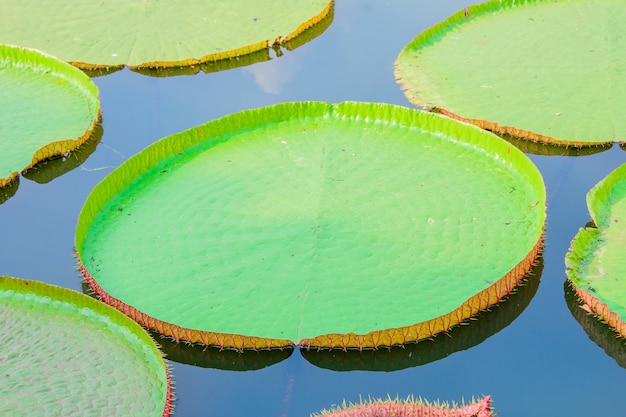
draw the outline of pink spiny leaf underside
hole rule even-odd
[[[455,408],[451,408],[445,405],[430,404],[420,401],[409,401],[405,402],[396,400],[376,401],[366,404],[356,404],[343,409],[339,409],[323,413],[323,417],[433,417],[493,417],[490,404],[490,397],[488,396],[479,401],[465,406]]]

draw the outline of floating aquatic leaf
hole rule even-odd
[[[115,309],[80,293],[40,282],[0,276],[0,366],[3,382],[0,386],[0,415],[13,415],[68,416],[72,415],[143,416],[165,417],[171,415],[172,403],[171,386],[166,365],[154,341],[141,327]]]
[[[68,64],[41,52],[7,45],[0,45],[0,136],[0,188],[16,180],[19,172],[30,168],[40,162],[69,152],[77,148],[89,139],[99,118],[100,106],[97,87],[84,73]]]
[[[612,0],[574,0],[564,1],[542,0],[496,0],[469,7],[422,33],[405,47],[396,61],[396,77],[411,102],[478,125],[489,130],[537,141],[579,146],[626,141],[626,120],[619,116],[626,108],[626,73],[622,70],[626,64],[626,37],[623,30],[623,22],[626,17],[626,3]]]
[[[580,230],[573,240],[566,258],[567,273],[568,279],[574,287],[583,307],[603,320],[620,335],[626,338],[626,258],[624,254],[626,239],[626,181],[626,163],[615,170],[590,190],[587,196],[587,206],[596,227],[587,227]]]
[[[92,191],[81,212],[76,233],[76,246],[83,275],[102,300],[120,309],[145,326],[178,340],[239,349],[283,347],[296,343],[306,347],[370,348],[406,344],[443,332],[496,303],[509,294],[530,269],[541,247],[545,212],[545,188],[538,170],[520,150],[486,131],[437,115],[386,104],[305,102],[284,104],[233,114],[158,141],[117,168]]]
[[[273,45],[288,42],[318,23],[331,13],[333,5],[332,0],[284,0],[262,1],[239,0],[219,1],[191,0],[183,2],[148,2],[137,0],[108,0],[99,2],[47,1],[26,0],[18,2],[3,2],[0,17],[0,41],[44,50],[79,67],[89,69],[109,69],[126,65],[135,68],[149,68],[191,66],[227,59],[236,60],[241,56],[264,50]]]

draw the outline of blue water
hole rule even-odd
[[[176,417],[227,416],[305,416],[344,401],[356,402],[359,398],[415,395],[431,400],[457,401],[491,394],[496,412],[502,417],[624,415],[623,393],[626,388],[626,370],[617,362],[626,352],[624,344],[611,345],[612,357],[590,338],[566,305],[564,258],[573,235],[590,220],[585,203],[585,193],[597,182],[626,160],[626,155],[618,146],[591,155],[549,156],[530,155],[544,176],[548,195],[548,218],[543,270],[523,296],[508,300],[522,312],[509,325],[497,308],[484,320],[495,322],[477,342],[470,335],[483,333],[476,321],[448,339],[471,340],[457,344],[460,351],[444,347],[446,339],[420,349],[408,348],[404,351],[382,352],[377,356],[309,356],[305,359],[299,351],[271,366],[251,371],[217,369],[171,362],[176,392]],[[157,139],[212,119],[241,110],[287,101],[314,100],[337,102],[348,100],[384,102],[410,106],[393,77],[393,64],[400,50],[421,31],[468,5],[470,1],[393,1],[337,0],[333,22],[321,36],[298,48],[266,62],[220,72],[162,78],[150,77],[124,70],[94,79],[101,91],[104,134],[95,152],[80,167],[43,185],[23,178],[15,195],[0,206],[0,229],[2,237],[0,274],[44,281],[78,290],[82,287],[72,254],[76,219],[89,190],[118,164]],[[284,359],[233,355],[210,351],[211,365],[223,368],[262,367],[262,361]],[[316,361],[338,367],[378,370],[331,370],[311,363]]]

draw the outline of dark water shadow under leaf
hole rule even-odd
[[[564,284],[564,295],[566,303],[572,315],[584,330],[592,341],[605,351],[604,352],[615,360],[619,366],[626,369],[626,341],[622,338],[605,323],[598,318],[581,307],[583,305],[576,296],[576,291],[568,279]]]
[[[270,50],[269,48],[232,58],[223,59],[216,61],[211,61],[199,64],[184,66],[165,67],[155,68],[131,68],[131,71],[147,76],[158,77],[165,77],[187,75],[194,75],[200,72],[209,73],[223,71],[240,67],[248,66],[257,63],[271,60]]]
[[[604,144],[592,146],[579,147],[549,144],[523,139],[516,138],[509,135],[497,135],[518,148],[525,153],[540,156],[583,156],[597,154],[608,150],[612,148],[612,144]]]
[[[91,78],[95,78],[112,74],[122,70],[126,67],[122,65],[120,66],[111,66],[101,67],[90,69],[84,68],[80,68],[85,74]]]
[[[482,312],[464,325],[458,326],[452,329],[446,334],[441,334],[430,340],[424,340],[413,344],[385,349],[362,351],[350,350],[346,351],[338,350],[309,350],[301,349],[301,353],[306,360],[321,368],[337,371],[351,371],[355,370],[376,371],[395,371],[427,364],[444,358],[456,352],[468,349],[481,343],[509,325],[521,314],[530,303],[538,288],[543,270],[543,258],[541,254],[537,259],[536,264],[527,275],[522,285],[517,288],[505,301],[487,311]]]
[[[194,65],[157,68],[131,68],[132,71],[148,76],[159,77],[164,77],[186,75],[194,75],[200,72],[209,73],[222,71],[247,66],[258,63],[268,61],[272,59],[271,51],[273,51],[275,56],[279,57],[283,55],[282,48],[291,51],[311,41],[321,35],[332,24],[334,17],[334,3],[328,13],[322,20],[307,29],[297,36],[291,39],[264,49],[232,58],[228,58]]]
[[[27,170],[22,172],[23,177],[41,184],[45,184],[62,175],[76,168],[84,163],[91,154],[95,151],[97,146],[100,142],[103,135],[102,121],[96,124],[90,137],[81,146],[74,150],[65,154],[56,156],[40,162]]]
[[[0,187],[0,205],[2,204],[15,195],[19,186],[19,176],[15,176],[10,182],[3,187]]]
[[[292,348],[265,350],[247,350],[242,352],[228,349],[221,350],[215,347],[209,347],[176,342],[153,331],[149,331],[150,334],[161,348],[167,359],[176,362],[206,368],[212,368],[221,370],[238,371],[245,371],[258,370],[270,366],[287,359],[293,352]]]

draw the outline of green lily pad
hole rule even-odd
[[[626,36],[623,30],[623,22],[626,17],[626,3],[607,0],[571,0],[567,1],[537,0],[495,0],[468,7],[419,35],[402,50],[396,61],[396,77],[411,102],[496,132],[543,142],[581,146],[626,141],[626,121],[620,115],[626,108],[626,96],[620,93],[626,89],[626,74],[621,70],[626,64],[626,57],[622,52],[626,47]]]
[[[237,57],[265,49],[272,45],[287,42],[322,20],[333,8],[333,0],[296,0],[252,1],[246,0],[212,1],[196,0],[181,2],[149,2],[137,0],[110,0],[95,2],[45,2],[27,0],[4,4],[0,20],[0,41],[44,50],[81,68],[93,69],[128,65],[133,68],[187,66]]]
[[[587,227],[580,230],[573,240],[566,258],[567,273],[568,279],[576,289],[576,293],[587,311],[597,316],[623,337],[626,337],[626,260],[624,252],[626,237],[626,168],[626,163],[615,170],[590,190],[587,196],[587,205],[592,218],[597,227]]]
[[[167,368],[155,343],[141,327],[115,309],[80,293],[40,282],[0,276],[0,320],[3,324],[0,339],[0,371],[4,377],[0,388],[0,415],[53,415],[58,416],[81,415],[169,416],[172,408],[172,393]]]
[[[427,338],[450,328],[494,304],[510,293],[531,267],[541,247],[545,213],[545,188],[538,170],[521,151],[496,136],[475,127],[421,111],[382,103],[289,103],[237,113],[160,140],[125,162],[93,189],[79,216],[75,244],[82,274],[102,300],[123,311],[148,328],[178,340],[239,349],[283,347],[298,344],[309,347],[369,348],[398,345]]]
[[[487,396],[477,401],[473,400],[468,404],[461,405],[435,402],[431,403],[420,398],[417,399],[410,396],[407,400],[395,399],[379,399],[371,400],[354,404],[343,404],[342,406],[334,407],[329,410],[324,410],[320,413],[311,415],[314,417],[393,417],[397,416],[410,417],[493,417],[491,406],[491,397]]]
[[[6,45],[0,45],[0,127],[0,188],[6,186],[17,178],[20,171],[27,170],[40,162],[69,152],[77,148],[87,141],[94,130],[100,114],[100,106],[97,87],[86,75],[76,68],[53,57],[38,51]]]

